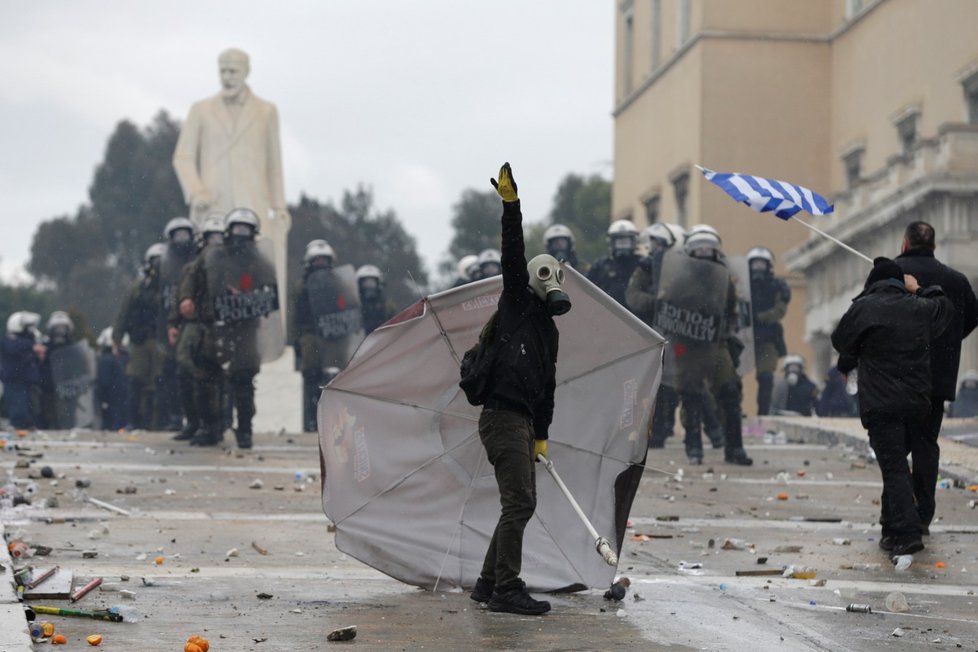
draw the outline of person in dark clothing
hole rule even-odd
[[[526,263],[522,218],[516,183],[508,162],[500,170],[498,184],[494,178],[491,182],[503,200],[501,257],[503,290],[498,303],[494,341],[494,361],[486,400],[479,419],[479,434],[495,474],[500,493],[501,514],[488,548],[480,576],[470,597],[477,602],[488,602],[489,610],[532,615],[543,614],[550,610],[550,603],[531,598],[521,578],[523,532],[536,508],[536,492],[534,462],[538,454],[546,455],[550,424],[553,416],[556,366],[559,334],[553,318],[570,310],[570,300],[560,287],[563,277],[562,265],[550,255],[543,254]]]
[[[627,307],[626,292],[630,280],[640,258],[637,252],[639,233],[635,226],[628,220],[616,220],[609,227],[607,234],[610,255],[595,260],[586,274],[588,279],[620,304]]]
[[[17,429],[31,429],[36,426],[31,409],[31,391],[41,383],[41,364],[46,352],[45,346],[37,341],[37,336],[25,321],[23,312],[15,312],[8,317],[6,335],[0,342],[0,380],[3,384],[3,400],[7,415],[13,427]]]
[[[846,390],[847,377],[836,367],[831,367],[828,372],[825,384],[816,408],[817,415],[821,417],[852,417],[858,415],[852,398]]]
[[[754,247],[746,254],[750,275],[751,301],[756,377],[758,384],[757,403],[759,416],[769,414],[774,386],[774,373],[778,359],[787,353],[782,323],[791,297],[791,290],[784,279],[774,276],[774,254],[766,247]]]
[[[774,414],[811,416],[818,402],[819,397],[818,388],[805,374],[805,364],[803,359],[800,355],[792,354],[786,357],[783,364],[783,378],[779,380],[773,391],[773,397],[770,407]]]
[[[950,416],[954,418],[971,418],[978,417],[978,371],[973,370],[969,370],[964,374],[955,400],[951,405]]]
[[[396,312],[394,305],[386,298],[384,281],[382,272],[377,266],[367,264],[357,268],[356,276],[360,301],[363,327],[366,334],[371,333],[394,316]]]
[[[914,493],[925,534],[930,534],[928,529],[936,508],[936,483],[938,474],[940,450],[938,440],[944,414],[944,401],[954,401],[962,342],[978,325],[978,300],[967,278],[934,258],[935,244],[935,230],[930,224],[918,221],[910,223],[905,232],[901,255],[894,260],[905,274],[913,275],[923,287],[937,285],[941,287],[953,306],[951,322],[941,335],[935,339],[931,348],[931,385],[930,408],[925,425],[913,438],[913,456],[912,471],[914,482]]]
[[[124,340],[118,355],[113,352],[112,327],[103,330],[98,338],[99,354],[97,366],[95,390],[95,400],[100,412],[102,429],[116,431],[125,428],[128,414],[128,388],[129,382],[125,372],[128,361],[128,343]]]
[[[924,548],[921,538],[924,525],[914,501],[914,484],[908,469],[906,459],[926,425],[931,406],[931,349],[935,340],[947,327],[953,318],[953,306],[938,285],[921,289],[913,276],[904,274],[894,261],[881,257],[875,259],[863,292],[856,297],[831,336],[833,345],[841,354],[854,358],[858,363],[860,416],[880,466],[884,486],[881,498],[881,548],[895,555],[911,554]]]

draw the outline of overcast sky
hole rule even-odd
[[[73,212],[86,198],[93,171],[117,122],[125,117],[144,126],[161,107],[182,120],[192,102],[218,92],[217,53],[227,47],[240,47],[252,55],[250,85],[256,94],[276,103],[280,113],[287,199],[294,203],[302,192],[322,200],[339,198],[343,190],[363,181],[373,187],[380,208],[394,207],[432,270],[449,243],[451,206],[465,187],[489,188],[488,179],[504,159],[513,163],[527,221],[544,218],[559,180],[568,172],[612,174],[613,1],[605,0],[497,0],[491,3],[457,0],[417,0],[246,2],[101,2],[48,0],[44,2],[3,3],[0,13],[0,196],[3,200],[0,257],[5,272],[28,261],[31,238],[40,220]]]

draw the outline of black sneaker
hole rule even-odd
[[[189,423],[183,427],[179,433],[172,438],[174,441],[187,441],[193,439],[198,430],[198,425]]]
[[[494,589],[494,584],[487,581],[480,577],[477,581],[475,586],[469,598],[478,603],[485,603],[489,602],[493,595]]]
[[[728,449],[725,454],[725,462],[738,465],[749,466],[753,464],[753,460],[748,456],[743,448]]]
[[[705,431],[710,441],[713,449],[719,449],[724,447],[725,443],[725,436],[721,427],[717,427],[717,428]]]
[[[686,453],[689,465],[703,465],[703,453],[702,449],[687,449]]]
[[[252,449],[252,433],[250,429],[248,430],[235,430],[235,435],[238,449]]]
[[[533,599],[526,590],[524,582],[520,581],[519,585],[514,589],[502,592],[495,591],[488,604],[488,610],[495,612],[502,612],[526,615],[541,615],[551,610],[550,602]]]
[[[924,545],[919,537],[910,537],[905,539],[895,539],[892,550],[889,551],[892,556],[897,556],[910,555],[921,551],[924,549]]]
[[[223,441],[224,435],[224,431],[222,427],[219,426],[211,428],[203,428],[197,431],[190,441],[190,446],[217,446]]]
[[[895,544],[895,537],[887,535],[881,537],[878,544],[879,548],[887,552],[892,552],[894,548]]]

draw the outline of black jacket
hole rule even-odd
[[[939,285],[954,306],[953,317],[947,328],[933,343],[931,361],[932,383],[932,397],[953,402],[955,395],[962,340],[978,326],[978,299],[967,278],[962,274],[938,261],[931,250],[911,249],[894,259],[902,270],[916,278],[921,287]]]
[[[617,257],[607,256],[596,260],[588,271],[587,278],[593,283],[623,306],[627,307],[626,292],[629,282],[640,258],[637,254]]]
[[[953,306],[938,286],[921,289],[916,295],[907,292],[902,283],[890,278],[875,283],[856,297],[831,336],[832,344],[840,354],[857,358],[859,371],[858,396],[861,417],[867,428],[869,418],[876,414],[917,415],[929,411],[931,392],[930,350],[934,338],[944,331],[952,318]]]
[[[497,347],[495,351],[489,395],[485,406],[515,410],[531,415],[536,439],[547,439],[549,427],[553,417],[556,363],[558,348],[558,330],[545,304],[529,287],[520,205],[518,202],[503,202],[501,259],[502,264],[503,290],[499,300],[496,333]],[[505,344],[500,340],[508,333],[509,337]]]

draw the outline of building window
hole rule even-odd
[[[962,84],[965,95],[968,123],[974,125],[978,124],[978,70],[962,81]]]
[[[680,226],[686,227],[688,220],[687,204],[688,200],[689,173],[683,173],[673,178],[672,182],[676,203],[676,219]]]
[[[643,203],[645,210],[647,224],[650,225],[659,221],[660,197],[657,193],[645,199]]]
[[[651,48],[651,67],[653,71],[658,69],[661,63],[661,0],[652,0]]]
[[[862,169],[861,168],[864,151],[861,147],[851,151],[843,156],[847,186],[851,190],[860,182]]]
[[[631,6],[624,10],[623,19],[623,27],[622,78],[624,95],[629,95],[633,89],[633,69],[634,23],[634,15]]]
[[[682,46],[689,38],[690,28],[690,0],[679,0],[678,15],[678,46]]]
[[[917,125],[918,113],[912,113],[900,119],[896,124],[898,135],[900,142],[902,155],[908,159],[912,157],[917,140]]]

